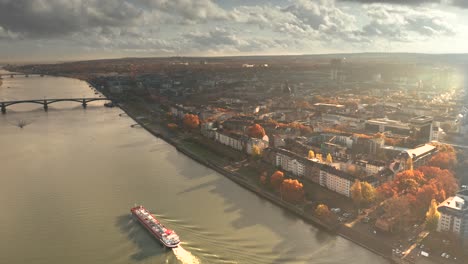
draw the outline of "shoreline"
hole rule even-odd
[[[204,159],[182,146],[176,141],[162,133],[156,129],[150,127],[137,118],[138,114],[124,106],[117,106],[130,117],[134,121],[151,134],[163,140],[172,146],[178,151],[195,161],[211,169],[224,176],[258,196],[265,199],[300,218],[306,222],[315,226],[328,233],[337,235],[360,246],[389,261],[389,263],[396,263],[391,254],[391,247],[389,247],[380,242],[377,238],[357,232],[351,228],[341,225],[336,228],[331,227],[312,215],[305,214],[301,209],[280,199],[273,194],[265,191],[249,182],[238,175]]]

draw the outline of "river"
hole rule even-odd
[[[142,128],[131,127],[135,122],[125,115],[119,116],[122,111],[117,108],[104,108],[102,102],[90,103],[85,110],[79,103],[61,102],[49,106],[49,111],[45,113],[40,105],[27,104],[8,107],[6,115],[0,115],[0,263],[68,264],[81,263],[371,263],[388,263],[384,259],[340,237],[329,235],[249,192],[217,173],[191,160],[160,139],[156,138]],[[72,78],[38,77],[5,78],[0,89],[0,100],[99,96],[85,83]],[[129,208],[139,202],[155,214],[165,225],[177,231],[183,242],[180,248],[174,251],[164,249],[129,215]],[[21,122],[26,125],[22,128],[17,125]]]

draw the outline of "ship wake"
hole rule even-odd
[[[175,248],[173,248],[173,252],[177,259],[183,263],[184,264],[200,264],[200,262],[198,258],[197,258],[192,254],[189,251],[185,250],[179,243],[179,246]]]

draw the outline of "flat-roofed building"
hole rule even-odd
[[[365,121],[365,128],[368,132],[373,133],[379,133],[390,132],[395,135],[410,136],[414,138],[417,142],[422,143],[426,143],[432,141],[433,125],[433,118],[428,116],[418,116],[410,119],[408,123],[403,122],[396,120],[391,120],[387,118],[372,119]]]
[[[358,179],[362,182],[367,182],[374,186],[379,182],[374,176],[370,176],[362,178],[358,178],[352,175],[341,170],[339,170],[334,167],[327,165],[323,165],[320,170],[320,178],[319,183],[326,188],[338,193],[346,196],[351,198],[351,187],[357,179]]]

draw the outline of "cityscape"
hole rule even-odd
[[[463,42],[468,22],[462,15],[468,7],[463,1],[295,1],[273,3],[234,1],[91,1],[85,10],[82,1],[74,1],[74,8],[65,1],[44,1],[39,7],[27,0],[0,2],[0,121],[2,173],[0,177],[2,211],[11,213],[0,224],[5,241],[0,243],[0,263],[412,263],[468,263],[468,55]],[[138,25],[145,30],[151,26],[141,21],[160,21],[168,28],[159,30],[157,44],[147,31],[128,33]],[[66,55],[80,36],[84,41],[95,38],[93,45],[103,46],[114,37],[116,42],[103,50],[80,45],[74,54]],[[167,29],[194,30],[184,35],[181,43]],[[308,50],[313,36],[318,41],[317,52]],[[278,39],[291,33],[297,40],[293,43],[288,39]],[[29,18],[17,23],[14,13]],[[240,27],[256,34],[240,34]],[[37,43],[35,54],[26,48]],[[63,27],[50,24],[61,20]],[[60,11],[69,18],[54,14]]]

